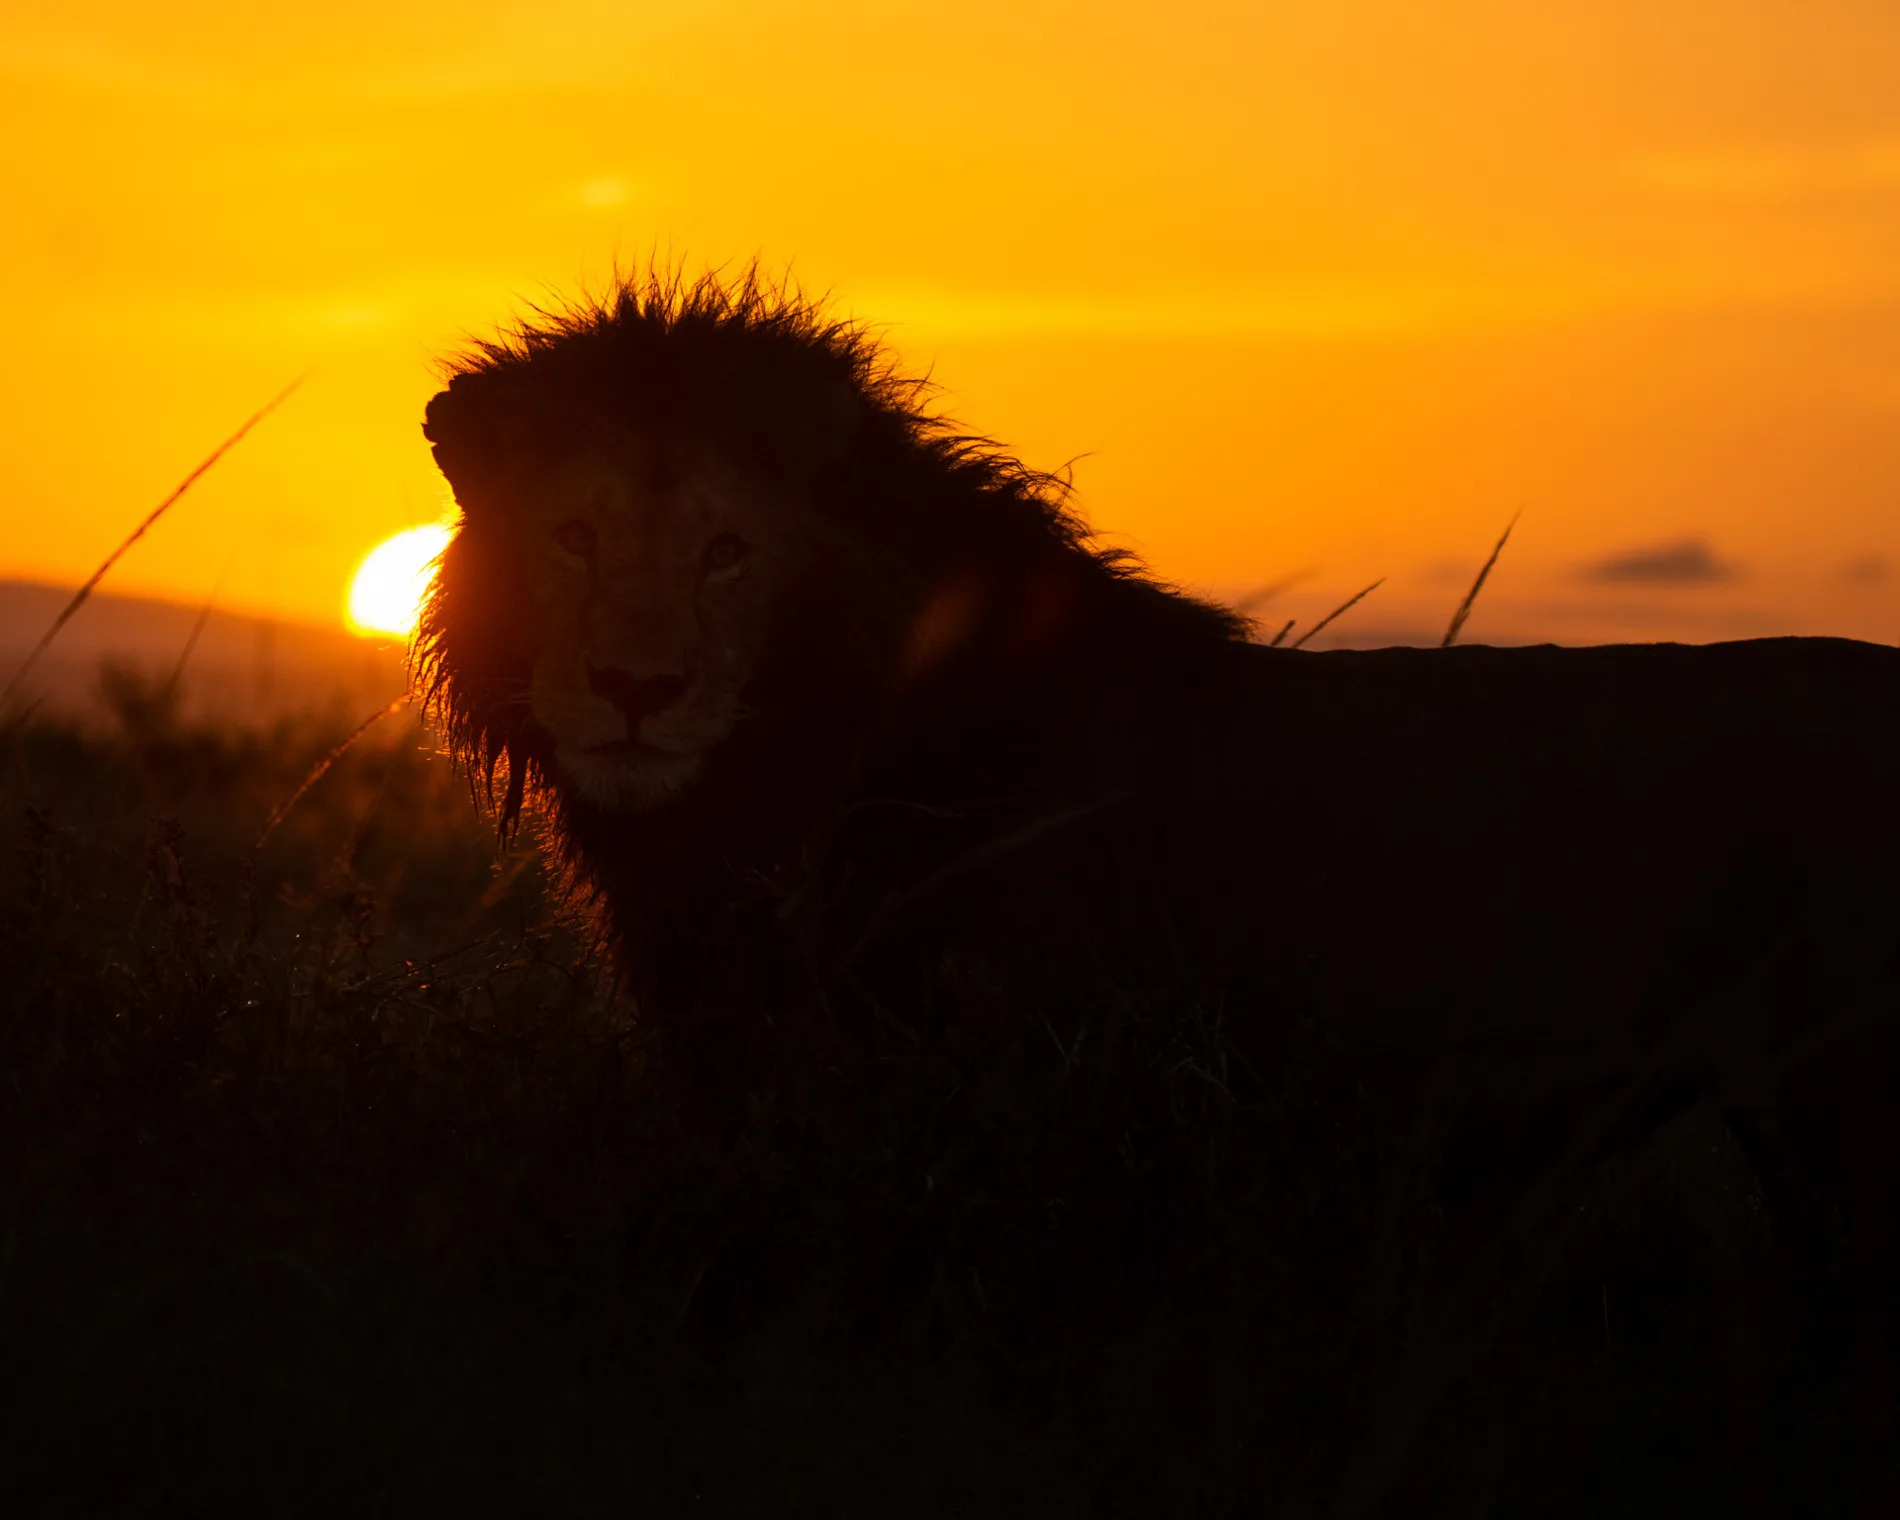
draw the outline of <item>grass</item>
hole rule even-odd
[[[1492,570],[1497,563],[1517,523],[1518,516],[1514,515],[1503,531],[1486,560],[1479,570],[1469,590],[1454,613],[1441,644],[1445,648],[1451,647],[1457,640]]]
[[[5,717],[10,700],[52,642],[90,596],[112,567],[184,496],[199,479],[217,465],[228,452],[301,387],[308,375],[298,378],[262,406],[204,458],[133,529],[83,583],[9,679],[5,687],[0,689],[0,717]],[[179,676],[198,637],[195,629],[179,662]]]
[[[1714,1112],[1697,1108],[1594,1166],[1531,1178],[1506,1220],[1460,1219],[1437,1194],[1443,1136],[1337,1055],[1317,1019],[1290,1016],[1264,1072],[1228,1045],[1218,1006],[1103,993],[1063,1026],[1019,1010],[922,1040],[898,1018],[849,1049],[765,1033],[732,1071],[679,1062],[638,1023],[522,841],[504,848],[399,702],[347,731],[290,723],[267,733],[181,728],[176,715],[189,646],[167,683],[104,671],[110,733],[10,713],[1,731],[0,894],[0,1478],[11,1512],[39,1515],[422,1512],[1063,1516],[1859,1512],[1885,1453],[1870,1436],[1857,1351],[1762,1210],[1754,1176]],[[1511,530],[1506,528],[1445,635],[1453,643]],[[284,397],[279,396],[192,473],[136,536]],[[132,539],[126,540],[48,631],[42,650]],[[981,1006],[946,965],[945,999]]]
[[[1270,1071],[1240,1067],[1210,1006],[1105,997],[1074,1028],[1014,1017],[972,1041],[875,1032],[855,1051],[773,1045],[730,1082],[680,1070],[645,1034],[551,899],[529,844],[505,851],[410,717],[391,715],[352,746],[318,724],[253,733],[180,729],[167,695],[120,676],[109,733],[28,720],[0,739],[0,1461],[12,1514],[299,1513],[1003,1515],[1856,1513],[1867,1494],[1854,1354],[1789,1269],[1748,1167],[1715,1114],[1699,1108],[1586,1171],[1543,1179],[1508,1224],[1460,1218],[1436,1193],[1439,1135],[1340,1062],[1313,1021],[1291,1019]]]

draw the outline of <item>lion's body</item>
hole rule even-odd
[[[545,800],[550,837],[598,899],[623,970],[651,1016],[686,1032],[793,1026],[837,1039],[889,1019],[921,1040],[995,1019],[1065,1028],[1102,1002],[1213,1011],[1243,1060],[1270,1060],[1280,1027],[1318,1021],[1366,1067],[1451,1072],[1428,1103],[1505,1116],[1511,1134],[1551,1131],[1556,1154],[1697,1090],[1735,1111],[1778,1112],[1788,1084],[1890,1062],[1900,962],[1900,652],[1835,640],[1773,640],[1722,646],[1304,653],[1251,646],[1239,621],[1090,548],[1053,482],[930,421],[859,336],[758,289],[651,285],[479,353],[431,409],[429,433],[465,512],[424,626],[424,661],[457,750],[476,769],[507,761],[511,811],[531,787]]]

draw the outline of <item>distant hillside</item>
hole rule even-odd
[[[405,689],[401,642],[381,644],[317,626],[212,610],[178,679],[182,714],[225,723],[268,723],[292,714],[337,711],[340,716],[369,713]],[[98,711],[101,667],[109,662],[132,667],[154,680],[167,681],[178,669],[201,609],[157,600],[94,593],[44,654],[10,706],[36,700],[45,711],[83,714]],[[0,687],[4,687],[72,595],[71,589],[0,579]]]

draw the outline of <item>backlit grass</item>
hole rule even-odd
[[[918,1044],[895,1033],[816,1053],[770,1036],[730,1078],[675,1069],[589,954],[587,927],[552,904],[529,842],[505,850],[407,712],[376,725],[285,808],[344,732],[321,724],[262,733],[180,730],[161,694],[120,678],[110,733],[28,721],[0,741],[0,1459],[13,1513],[1094,1515],[1541,1514],[1855,1513],[1875,1468],[1854,1348],[1835,1339],[1828,1306],[1798,1291],[1746,1164],[1716,1115],[1699,1107],[1576,1176],[1544,1179],[1509,1219],[1463,1217],[1438,1195],[1439,1134],[1331,1051],[1324,1029],[1292,1019],[1267,1071],[1234,1060],[1216,1007],[1101,997],[1075,1028],[1026,1017]]]

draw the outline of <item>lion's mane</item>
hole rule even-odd
[[[1066,478],[1028,468],[992,441],[966,433],[931,409],[932,386],[897,370],[868,331],[753,269],[730,279],[653,271],[617,282],[603,297],[542,311],[462,354],[428,410],[425,431],[462,507],[464,527],[445,554],[422,616],[415,653],[419,679],[457,759],[494,795],[505,827],[538,798],[551,841],[598,898],[622,953],[652,915],[655,879],[675,902],[721,883],[810,861],[816,835],[874,785],[880,795],[927,805],[1010,791],[1050,699],[1101,683],[1166,679],[1193,652],[1238,648],[1250,628],[1243,616],[1159,582],[1127,551],[1098,544],[1073,508]],[[788,615],[749,696],[751,719],[679,805],[657,819],[605,813],[561,792],[523,698],[534,639],[513,553],[467,525],[501,504],[510,482],[586,432],[690,432],[766,471],[803,477],[813,503],[855,548],[849,575],[820,576]],[[821,458],[810,456],[814,434],[837,437]]]

